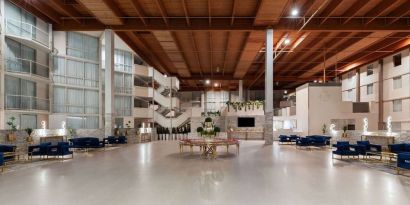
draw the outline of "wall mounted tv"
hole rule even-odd
[[[253,117],[238,117],[238,127],[255,127],[255,118]]]

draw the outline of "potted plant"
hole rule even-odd
[[[17,126],[15,122],[15,117],[11,117],[7,123],[7,124],[10,128],[10,132],[7,136],[7,140],[10,142],[12,142],[16,140],[16,137],[15,133],[17,130]]]
[[[28,137],[26,137],[26,141],[29,143],[32,143],[33,141],[33,137],[31,135],[33,131],[33,129],[31,128],[26,128],[25,130],[28,135]]]
[[[322,134],[325,134],[326,132],[326,128],[327,130],[326,124],[323,124],[322,129]]]
[[[126,127],[127,127],[125,131],[125,132],[126,137],[129,133],[130,128],[131,130],[131,121],[129,121],[126,123]]]
[[[201,127],[199,127],[196,129],[197,133],[199,133],[202,137],[203,128]]]
[[[215,135],[218,135],[220,131],[220,128],[215,126],[214,129]]]
[[[347,126],[343,126],[343,130],[342,137],[346,138],[347,136],[347,129],[348,127]]]

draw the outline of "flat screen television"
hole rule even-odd
[[[238,117],[238,127],[255,127],[255,118],[251,117]]]

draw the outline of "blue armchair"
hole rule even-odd
[[[5,166],[4,160],[4,156],[2,152],[0,152],[0,165],[2,173],[4,170],[4,164]]]
[[[311,146],[322,147],[328,145],[329,145],[329,140],[331,139],[325,136],[315,135],[311,135],[313,136],[308,136],[306,137],[310,139],[310,142]]]
[[[78,138],[74,138],[69,140],[71,144],[70,145],[71,148],[84,149],[88,150],[90,148],[104,148],[105,146],[105,142],[103,141],[99,141],[99,139],[94,137],[82,137]]]
[[[47,156],[48,152],[49,146],[51,146],[51,142],[46,142],[48,143],[42,143],[38,145],[33,145],[28,147],[28,156],[32,161],[33,156],[39,156],[40,158],[40,159],[45,156]]]
[[[126,144],[127,143],[127,139],[126,136],[119,136],[117,140],[119,141],[117,141],[119,145],[120,144]]]
[[[401,152],[403,153],[399,153],[397,157],[397,174],[399,174],[401,168],[402,169],[410,169],[410,152]]]
[[[8,152],[15,152],[16,150],[16,146],[12,145],[0,145],[0,151],[1,153]],[[4,156],[3,154],[3,159],[5,162],[9,161],[13,161],[15,157],[13,156]]]
[[[51,156],[57,156],[59,159],[60,155],[63,160],[64,158],[64,156],[67,155],[71,155],[71,158],[73,158],[73,152],[69,150],[70,147],[68,142],[58,142],[58,144],[57,145],[49,146],[48,149],[48,155]]]
[[[359,154],[363,156],[374,155],[376,153],[380,153],[382,150],[382,145],[370,144],[370,142],[366,140],[367,141],[357,141],[356,149],[359,153]]]
[[[402,143],[400,144],[396,144],[388,145],[390,152],[396,153],[397,154],[405,152],[410,152],[410,143]]]
[[[350,145],[348,141],[338,141],[337,144],[335,144],[332,146],[336,148],[336,150],[332,151],[332,158],[334,158],[334,155],[339,155],[342,160],[343,156],[348,156],[346,157],[350,158],[350,156],[358,156],[359,158],[359,153],[356,149],[357,146],[354,146]]]
[[[297,149],[299,147],[307,147],[311,146],[311,139],[306,137],[305,138],[301,138],[297,140],[296,141],[296,145]]]

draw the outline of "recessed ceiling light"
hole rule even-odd
[[[314,80],[314,83],[317,83],[317,80]]]
[[[287,90],[284,90],[284,94],[287,94]]]
[[[210,84],[210,80],[208,78],[206,81],[205,79],[205,84],[209,85]]]
[[[167,74],[164,74],[165,79],[167,76],[168,78]]]
[[[299,10],[295,8],[291,10],[291,16],[298,16],[299,12]]]
[[[214,87],[218,87],[218,83],[214,83]]]
[[[290,43],[290,39],[286,38],[284,41],[284,44],[287,45]]]

